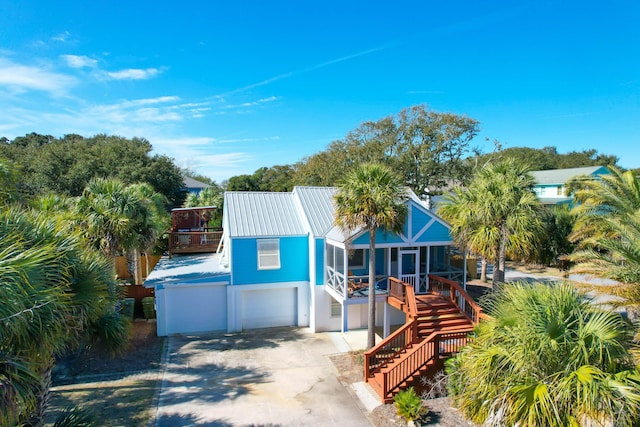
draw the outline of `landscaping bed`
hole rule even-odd
[[[475,424],[468,423],[456,409],[451,406],[451,402],[449,398],[440,398],[423,400],[428,412],[421,424],[422,426],[445,427],[472,426]],[[341,383],[347,387],[351,387],[352,384],[363,381],[363,365],[362,352],[349,352],[330,356],[330,358],[338,372],[338,378]],[[369,417],[374,426],[378,427],[397,426],[406,426],[407,424],[403,419],[398,416],[394,404],[381,404],[370,413]]]

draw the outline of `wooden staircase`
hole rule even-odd
[[[420,385],[420,378],[424,375],[433,374],[435,369],[442,369],[443,360],[455,353],[467,343],[467,336],[473,329],[475,324],[484,316],[480,308],[460,286],[457,282],[437,276],[429,276],[429,294],[415,296],[412,285],[410,285],[391,277],[387,303],[407,313],[407,323],[364,354],[365,379],[380,396],[383,402],[390,403],[397,392],[408,387]]]

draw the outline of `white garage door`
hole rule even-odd
[[[203,286],[178,286],[164,290],[166,301],[166,329],[168,334],[227,330],[227,319],[226,286],[217,285]]]
[[[297,288],[278,288],[280,289],[256,290],[246,291],[242,292],[242,325],[243,329],[250,329],[285,326],[293,326],[297,325]]]

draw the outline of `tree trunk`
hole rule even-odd
[[[501,237],[499,250],[498,257],[498,268],[496,272],[494,265],[493,285],[500,284],[504,282],[505,278],[506,254],[508,241],[509,236],[506,228],[506,224],[502,224],[501,229]]]
[[[488,264],[485,258],[482,258],[481,261],[481,275],[480,280],[484,283],[488,282],[487,281],[487,266]]]
[[[39,387],[34,390],[35,399],[35,407],[32,413],[28,415],[28,420],[22,425],[25,427],[38,427],[44,425],[45,415],[49,400],[52,383],[51,378],[53,369],[55,365],[55,361],[53,355],[51,355],[50,359],[44,363],[40,375],[42,381]]]
[[[141,256],[139,251],[137,248],[133,250],[134,258],[134,281],[135,285],[142,285],[142,272],[140,258]]]
[[[372,348],[375,344],[375,284],[376,286],[375,277],[375,249],[376,229],[374,228],[369,230],[370,237],[369,254],[369,286],[368,293],[369,291],[368,302],[368,330],[367,349]]]

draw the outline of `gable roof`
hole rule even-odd
[[[184,176],[184,187],[190,189],[202,189],[209,188],[212,186],[210,185],[202,182],[188,176]]]
[[[564,169],[559,169],[536,171],[532,171],[531,174],[534,178],[537,185],[563,185],[576,176],[585,175],[605,174],[609,173],[608,169],[604,166],[592,166],[587,167]]]
[[[224,201],[225,232],[228,232],[229,237],[284,236],[306,235],[308,232],[301,219],[292,193],[272,192],[225,192]]]
[[[331,230],[334,225],[334,214],[335,210],[334,199],[337,189],[333,187],[306,187],[300,186],[294,188],[293,193],[298,201],[303,212],[308,222],[312,234],[317,237],[324,236]]]
[[[225,192],[224,211],[224,229],[228,237],[300,236],[310,234],[316,237],[323,237],[340,243],[357,238],[367,231],[363,229],[346,231],[335,225],[335,206],[334,199],[337,189],[333,187],[302,187],[295,187],[291,193],[275,192]],[[426,207],[425,203],[407,187],[408,221],[401,236],[396,237],[406,243],[427,241],[450,242],[449,225]],[[391,235],[379,236],[390,242]]]

